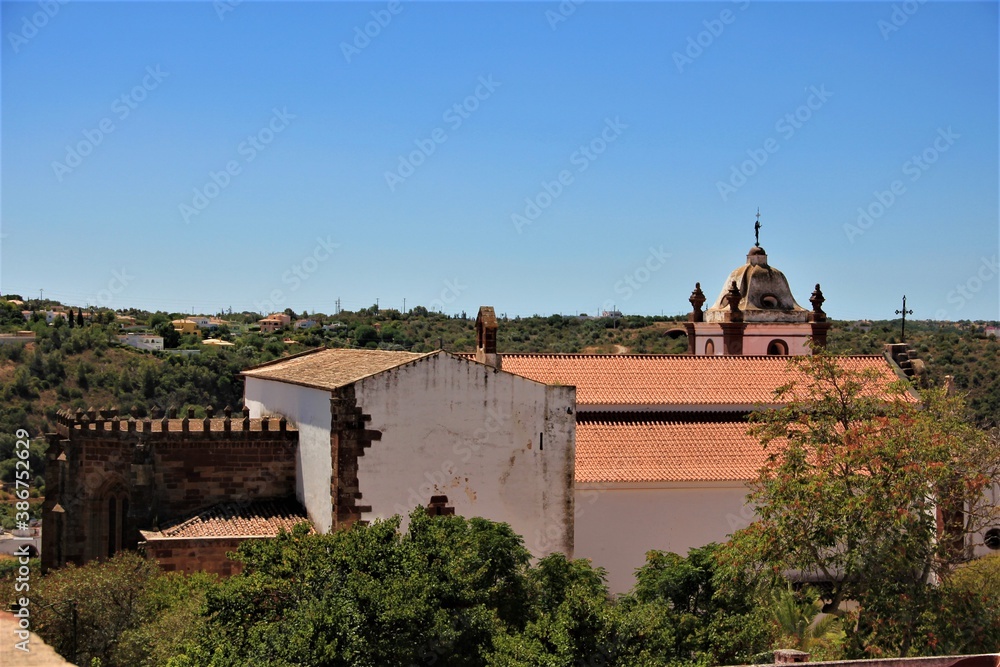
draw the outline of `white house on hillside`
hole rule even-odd
[[[127,334],[119,335],[119,341],[123,344],[144,350],[155,351],[162,351],[164,348],[164,341],[162,336],[142,333],[129,333]]]

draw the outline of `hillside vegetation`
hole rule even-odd
[[[227,317],[233,323],[214,334],[235,344],[230,347],[203,346],[194,335],[178,338],[177,347],[199,350],[195,355],[144,352],[119,344],[113,314],[92,316],[93,324],[70,326],[60,318],[53,325],[16,319],[9,309],[0,309],[0,327],[8,331],[29,328],[37,335],[35,344],[0,344],[0,482],[13,480],[15,431],[22,427],[36,436],[53,431],[57,410],[114,407],[146,417],[154,408],[194,409],[197,417],[204,417],[204,406],[241,408],[243,392],[239,371],[251,366],[314,347],[350,347],[429,351],[441,348],[456,352],[472,352],[475,348],[474,317],[449,317],[418,307],[407,313],[373,308],[331,316],[312,314],[312,318],[331,327],[263,334],[253,328],[258,314],[248,313]],[[501,352],[633,354],[686,353],[687,343],[676,318],[631,316],[612,318],[561,316],[504,318],[501,313],[498,346]],[[1000,412],[1000,367],[997,338],[983,336],[981,324],[911,322],[907,329],[908,341],[926,363],[929,382],[938,385],[950,374],[959,390],[965,392],[976,422],[985,427],[995,426]],[[834,322],[828,345],[836,353],[881,354],[886,343],[899,341],[898,322],[878,321],[859,329],[854,323]],[[34,490],[43,492],[45,439],[37,438],[30,451]],[[179,314],[155,313],[129,311],[139,321],[164,331]],[[0,504],[0,521],[8,521]]]

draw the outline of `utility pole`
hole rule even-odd
[[[907,310],[906,307],[906,297],[904,294],[902,301],[902,310],[897,309],[894,313],[898,315],[901,314],[902,316],[901,329],[901,342],[905,342],[905,323],[907,314],[913,314],[913,309]]]
[[[406,312],[406,299],[404,296],[403,303],[403,314],[407,313]]]

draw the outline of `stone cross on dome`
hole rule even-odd
[[[760,212],[758,206],[756,217],[756,221],[754,226],[755,232],[755,246],[759,248],[760,247],[759,238],[759,231],[762,226],[759,221],[760,217]]]

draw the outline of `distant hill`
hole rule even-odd
[[[475,348],[474,317],[449,317],[417,308],[406,314],[370,309],[356,313],[345,312],[335,316],[313,315],[329,329],[287,330],[270,335],[255,332],[223,334],[236,344],[220,349],[201,346],[190,335],[181,341],[185,347],[202,349],[194,356],[143,352],[117,344],[117,324],[47,326],[44,322],[9,324],[36,331],[36,344],[4,344],[0,350],[0,480],[11,482],[14,472],[13,454],[16,429],[23,428],[35,435],[53,431],[57,410],[115,406],[145,415],[154,408],[194,409],[197,417],[204,417],[204,406],[241,408],[243,384],[237,374],[244,368],[316,346],[357,347],[429,351],[440,348],[456,352],[472,352]],[[546,317],[504,318],[501,313],[498,346],[501,352],[634,354],[685,353],[688,345],[677,318],[628,316],[613,319],[554,315]],[[983,335],[983,324],[907,322],[907,340],[927,365],[927,376],[932,384],[941,384],[946,375],[953,375],[957,389],[966,392],[975,419],[984,426],[996,426],[1000,412],[1000,367],[997,338]],[[882,354],[885,344],[899,341],[899,322],[879,321],[861,323],[834,321],[829,337],[829,348],[836,353]],[[42,488],[44,441],[39,439],[32,445],[31,467],[37,489]],[[247,314],[244,318],[252,323],[256,314]]]

